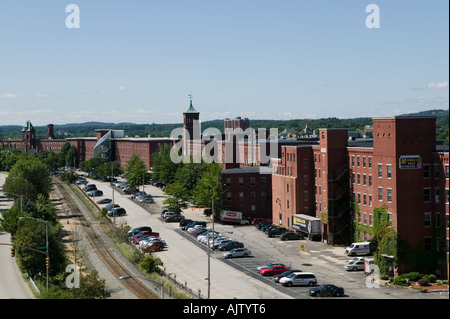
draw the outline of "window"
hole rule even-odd
[[[435,212],[435,227],[438,228],[441,226],[440,219],[440,214],[439,212]]]
[[[378,177],[381,178],[382,178],[382,164],[378,164]]]
[[[423,165],[424,171],[424,178],[430,178],[430,166],[429,164],[425,164]]]
[[[289,193],[289,184],[287,184],[286,187],[286,192]]]
[[[360,156],[357,156],[357,167],[360,167]]]
[[[363,174],[363,185],[366,186],[366,178],[367,178],[366,174]]]
[[[390,204],[392,201],[392,189],[388,188],[387,191],[387,200]]]
[[[309,192],[308,191],[304,191],[304,201],[308,201],[309,199]]]
[[[241,176],[239,179],[239,186],[242,187],[243,187],[243,182],[244,184],[243,179]]]
[[[382,187],[379,187],[378,190],[378,200],[381,201],[383,200],[383,191]]]
[[[446,179],[449,179],[449,166],[447,163],[445,166],[445,175]]]
[[[368,186],[372,186],[372,175],[369,175],[369,182]]]
[[[227,201],[231,201],[231,192],[227,192],[226,195],[226,199]]]
[[[355,157],[356,156],[352,155],[352,167],[356,166],[355,165]]]
[[[244,201],[244,193],[243,192],[239,192],[239,201]]]
[[[439,164],[434,164],[434,178],[437,179],[439,178]]]
[[[363,194],[363,203],[365,207],[367,203],[367,201],[366,194]]]
[[[360,175],[358,172],[357,177],[357,184],[360,185]]]
[[[368,158],[368,167],[371,168],[372,168],[372,158],[370,155]]]
[[[289,200],[287,200],[287,209],[289,209]]]
[[[429,188],[424,188],[424,202],[431,202],[431,189]]]
[[[391,177],[391,166],[389,163],[387,166],[387,178],[390,179]]]
[[[229,186],[227,187],[231,186],[231,178],[226,178],[226,186]]]
[[[264,176],[265,177],[261,177],[261,185],[264,186],[266,185],[266,177]]]
[[[445,203],[448,204],[449,204],[449,189],[447,189],[449,188],[445,189]]]
[[[372,195],[369,195],[369,206],[372,207]]]
[[[262,192],[261,193],[261,198],[262,200],[266,200],[267,199],[266,192],[264,191]]]
[[[366,158],[367,157],[363,156],[363,168],[366,168]]]
[[[425,213],[424,216],[424,226],[427,227],[431,227],[431,213]]]
[[[434,201],[435,203],[439,203],[439,189],[437,186],[434,190],[435,199]]]
[[[250,180],[250,184],[251,186],[255,186],[255,177],[251,177]]]
[[[256,200],[256,196],[255,192],[251,192],[251,200],[254,201]]]

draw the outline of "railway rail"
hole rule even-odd
[[[91,245],[99,257],[111,273],[117,278],[121,276],[130,276],[130,279],[122,282],[123,285],[139,299],[160,299],[151,289],[147,287],[130,273],[120,262],[108,248],[105,243],[93,227],[91,227],[90,222],[86,219],[82,210],[81,210],[64,184],[56,180],[53,181],[55,185],[64,198],[66,203],[72,214],[78,217],[83,230]]]

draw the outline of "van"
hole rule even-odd
[[[285,277],[283,277],[278,281],[284,286],[289,286],[287,287],[295,286],[299,285],[312,286],[317,284],[317,280],[314,274],[309,272],[294,272]]]
[[[369,242],[358,242],[356,243],[352,243],[350,246],[346,248],[345,253],[350,256],[361,255],[371,255],[370,244]]]

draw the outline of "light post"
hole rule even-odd
[[[46,224],[46,287],[48,293],[49,285],[49,250],[48,231],[48,221],[36,218],[30,217],[20,217],[19,220],[30,219],[36,220],[42,222]]]
[[[126,275],[124,276],[120,276],[119,279],[123,281],[126,280],[133,278],[140,278],[151,282],[155,284],[157,284],[161,286],[161,299],[164,299],[164,282],[160,282],[154,281],[145,277],[140,276],[136,276]]]

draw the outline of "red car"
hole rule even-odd
[[[264,276],[271,276],[275,275],[280,274],[288,270],[290,270],[289,269],[281,265],[272,265],[272,266],[268,268],[264,268],[260,270],[260,274]]]

